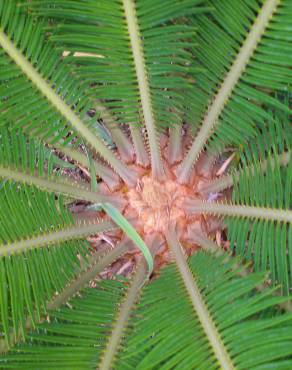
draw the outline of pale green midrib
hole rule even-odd
[[[123,301],[119,308],[115,323],[105,349],[105,351],[100,363],[97,368],[99,370],[108,370],[112,369],[119,346],[132,310],[137,300],[141,290],[141,288],[147,276],[147,268],[144,260],[142,260],[138,266],[131,283],[129,288]]]
[[[227,101],[231,94],[244,71],[268,24],[280,1],[278,0],[267,0],[264,4],[259,13],[245,40],[241,49],[237,55],[235,60],[206,114],[201,127],[188,153],[182,163],[177,172],[179,182],[183,183],[187,181],[192,167],[197,160],[199,155],[212,132],[215,124],[217,123],[220,115]]]
[[[176,237],[174,229],[168,231],[166,238],[183,281],[190,298],[195,311],[200,321],[202,327],[219,364],[221,369],[228,370],[236,369],[235,368],[222,340],[210,313],[209,312],[207,307],[201,294],[195,278],[191,272],[184,256],[179,242]]]
[[[124,253],[125,253],[132,244],[130,241],[124,241],[118,245],[108,252],[104,251],[105,254],[101,256],[100,252],[96,252],[90,259],[80,273],[80,275],[75,279],[58,295],[51,300],[46,306],[46,310],[56,310],[64,304],[84,287],[93,279],[97,276],[97,274],[103,271],[105,267],[109,265],[122,255]],[[8,351],[11,347],[8,346],[5,339],[0,339],[0,353],[4,353]],[[33,328],[33,324],[30,318],[27,318],[25,328],[26,326],[27,331]],[[14,331],[10,335],[10,340],[13,346],[16,343],[15,338]],[[42,317],[38,322],[39,323],[43,322],[47,317],[47,315]]]
[[[95,254],[91,256],[89,262],[88,260],[89,268],[84,271],[75,279],[67,286],[66,286],[62,292],[51,300],[46,306],[48,310],[54,310],[58,308],[63,304],[64,304],[79,291],[84,287],[101,272],[108,266],[114,262],[118,258],[127,251],[132,244],[130,241],[125,241],[120,243],[116,246],[110,250],[105,251],[101,257],[100,252],[96,252]]]
[[[153,109],[150,92],[149,81],[148,81],[143,49],[139,28],[134,1],[132,0],[122,0],[126,19],[131,46],[139,89],[142,108],[149,142],[152,171],[153,177],[159,180],[163,177],[164,171],[162,162],[161,151],[156,130],[156,123],[153,114]]]
[[[233,174],[229,174],[202,184],[199,188],[199,191],[204,194],[219,192],[228,188],[234,185],[234,182],[238,182],[240,178],[240,173],[242,173],[238,171]],[[286,152],[278,156],[279,165],[283,167],[289,165],[291,155],[290,152]],[[268,168],[268,160],[264,160],[263,162],[259,163],[261,170],[265,173]],[[252,175],[256,172],[253,166],[249,166],[245,170],[246,173]],[[271,158],[271,165],[273,169],[276,163],[275,159]]]
[[[195,213],[205,213],[217,215],[221,215],[235,217],[239,217],[252,218],[274,221],[284,222],[288,223],[292,223],[292,211],[283,209],[276,209],[252,206],[242,205],[236,205],[232,204],[211,202],[203,201],[199,200],[187,199],[184,204],[183,207],[186,212]]]
[[[24,253],[32,249],[43,247],[53,244],[57,244],[66,241],[70,240],[77,239],[102,232],[108,231],[117,228],[113,222],[109,221],[102,221],[98,222],[98,221],[82,225],[78,224],[73,225],[68,227],[64,227],[63,229],[54,231],[47,231],[40,235],[8,244],[0,245],[0,257],[12,255],[18,253]]]
[[[5,51],[37,88],[49,101],[54,107],[65,119],[69,121],[79,134],[86,140],[88,144],[98,152],[128,184],[132,184],[133,180],[131,177],[131,172],[124,165],[106,146],[98,137],[93,134],[90,130],[72,110],[58,95],[49,84],[38,72],[15,46],[5,34],[0,27],[0,44]]]
[[[81,187],[78,183],[74,183],[68,184],[55,180],[51,180],[44,178],[27,174],[17,170],[4,167],[0,165],[0,177],[1,177],[30,185],[33,185],[40,189],[45,190],[50,192],[59,193],[72,197],[76,199],[82,199],[93,203],[110,202],[113,200],[111,196],[100,195],[96,193]]]

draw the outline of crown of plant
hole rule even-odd
[[[291,162],[292,0],[158,0],[2,0],[0,4],[0,351],[0,369],[31,369],[292,369],[292,319],[289,299],[292,283],[292,166]]]

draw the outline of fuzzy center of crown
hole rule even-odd
[[[138,220],[139,226],[143,228],[144,233],[159,232],[163,232],[169,224],[173,222],[173,221],[180,222],[185,218],[185,214],[181,209],[180,205],[186,193],[185,187],[177,184],[176,182],[169,179],[161,183],[154,180],[149,176],[144,176],[138,182],[136,188],[130,190],[128,194],[129,204],[130,206],[137,216]]]

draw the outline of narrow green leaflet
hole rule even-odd
[[[98,187],[96,177],[96,171],[93,159],[92,158],[92,157],[88,151],[84,142],[85,151],[87,156],[88,162],[88,166],[90,170],[91,184],[91,190],[94,192],[96,192]]]
[[[104,210],[113,220],[126,234],[135,244],[140,250],[143,254],[147,262],[149,270],[149,275],[152,273],[153,269],[153,259],[151,254],[148,248],[140,236],[132,226],[121,214],[115,207],[108,203],[102,203],[101,205]]]

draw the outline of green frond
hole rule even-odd
[[[97,3],[78,1],[73,3],[57,2],[32,2],[33,9],[42,16],[56,19],[58,27],[51,37],[62,49],[71,53],[71,57],[66,57],[69,63],[76,65],[76,73],[85,80],[90,81],[97,97],[107,106],[120,122],[135,125],[144,123],[146,127],[153,173],[154,177],[161,178],[163,171],[156,127],[168,127],[180,122],[189,111],[188,104],[192,104],[192,95],[194,76],[199,71],[193,60],[192,50],[195,27],[185,20],[196,14],[206,11],[201,5],[201,1],[175,1],[156,4],[151,0],[143,1],[121,0],[108,5],[105,0]],[[74,53],[85,53],[83,57],[74,57]]]
[[[149,78],[147,74],[145,59],[144,46],[141,38],[140,27],[137,12],[137,4],[132,0],[123,0],[123,8],[126,20],[128,36],[130,40],[131,48],[136,75],[139,91],[144,122],[146,127],[148,137],[149,149],[151,160],[151,168],[153,177],[157,179],[165,177],[164,167],[163,169],[161,150],[156,131],[156,122],[153,111],[152,100],[150,94]]]
[[[291,125],[292,67],[292,0],[0,0],[0,369],[104,369],[138,370],[205,369],[245,370],[292,369],[292,307],[290,298],[292,286],[292,132]],[[118,228],[122,229],[104,235],[95,252],[86,240],[87,236]],[[174,203],[165,205],[163,195],[176,181],[178,188],[173,187]],[[114,271],[128,272],[130,264],[134,266],[130,279],[113,275]],[[163,231],[155,225],[156,217],[167,222]],[[147,215],[151,217],[155,234],[148,233]],[[151,176],[154,181],[148,189],[141,178]],[[103,278],[105,271],[110,271],[111,281]],[[106,212],[98,221],[96,213]],[[133,220],[135,207],[139,221]],[[81,202],[69,206],[71,199]],[[170,222],[176,220],[179,230]]]
[[[230,252],[225,251],[224,249],[211,239],[205,235],[196,233],[193,238],[197,244],[201,246],[203,250],[214,253],[217,256],[224,256],[224,262],[228,262],[234,260],[232,269],[239,275],[244,277],[249,275],[252,271],[252,267],[249,260],[245,267],[239,257],[235,257],[232,255],[232,251]],[[292,312],[292,304],[291,300],[286,302],[279,304],[279,307],[288,312]],[[256,287],[257,290],[262,292],[266,289],[269,284],[269,279],[261,284],[258,284]],[[279,290],[274,292],[277,295],[283,295],[279,288]]]
[[[262,274],[254,274],[244,277],[238,277],[237,271],[233,269],[233,261],[224,262],[224,258],[203,252],[199,252],[190,259],[189,266],[193,280],[197,285],[206,309],[214,322],[235,368],[240,369],[291,368],[291,335],[292,315],[279,312],[273,307],[287,298],[273,297],[271,289],[260,293],[256,291],[256,286],[262,283]],[[178,369],[184,368],[211,369],[220,369],[200,322],[198,315],[191,302],[180,274],[174,265],[164,268],[159,278],[144,288],[140,301],[129,318],[128,329],[124,333],[125,338],[119,350],[117,362],[113,369]],[[128,283],[117,279],[110,281],[100,281],[96,289],[86,289],[82,291],[80,297],[70,300],[70,306],[50,313],[50,323],[39,324],[30,336],[30,344],[20,345],[1,358],[0,368],[43,369],[55,368],[62,369],[95,369],[102,355],[116,318],[116,308],[125,297]]]
[[[0,61],[4,75],[2,81],[1,110],[1,116],[4,123],[9,124],[16,122],[17,127],[21,127],[34,133],[38,132],[42,138],[51,143],[58,142],[64,145],[72,141],[73,137],[83,138],[89,146],[106,160],[123,179],[126,183],[133,184],[135,175],[120,161],[91,127],[87,114],[93,103],[86,93],[86,85],[75,79],[63,62],[62,55],[48,42],[43,38],[43,28],[41,23],[34,24],[35,20],[24,12],[22,7],[18,6],[16,0],[8,0],[2,6],[0,16],[0,43],[1,47],[0,56]],[[16,32],[13,26],[15,21],[20,22]],[[18,85],[17,89],[9,86],[10,83]],[[12,95],[6,92],[11,88]],[[48,121],[44,120],[44,116]]]
[[[241,171],[239,180],[235,185],[232,195],[234,203],[263,207],[276,208],[280,210],[289,210],[292,204],[291,193],[292,160],[284,167],[280,165],[278,156],[275,154],[267,159],[267,166],[265,172],[262,169],[258,163],[253,167],[247,167]]]
[[[260,219],[270,221],[292,223],[292,210],[283,210],[275,208],[262,207],[256,206],[250,206],[243,204],[239,205],[227,202],[205,201],[194,199],[190,199],[188,198],[184,201],[183,206],[184,210],[189,214],[204,214],[219,215],[235,217],[239,217],[253,219]]]
[[[267,171],[269,160],[271,166],[274,167],[274,162],[278,161],[280,166],[287,166],[291,160],[291,153],[292,131],[290,119],[290,115],[286,112],[276,109],[268,111],[272,114],[270,118],[253,139],[249,140],[237,148],[235,152],[236,158],[233,165],[227,175],[217,178],[205,183],[200,186],[200,191],[207,195],[211,193],[219,192],[229,187],[233,186],[234,183],[240,181],[240,176],[241,172],[249,171],[250,175],[254,167],[263,172]],[[289,98],[286,94],[282,99],[287,107],[289,106]]]
[[[28,16],[23,7],[17,6],[17,1],[5,1],[1,2],[0,14],[1,40],[0,62],[1,66],[1,123],[11,124],[13,122],[13,128],[25,127],[26,131],[52,142],[70,142],[76,134],[63,118],[57,108],[52,106],[39,92],[37,87],[28,80],[25,71],[21,71],[21,65],[14,64],[13,58],[5,53],[9,44],[4,49],[4,43],[10,40],[27,62],[31,64],[31,68],[36,68],[34,73],[40,73],[44,79],[54,85],[54,89],[71,107],[75,106],[77,111],[82,110],[81,116],[85,116],[86,112],[90,107],[82,95],[85,86],[78,86],[69,74],[67,69],[62,61],[60,55],[45,39],[43,35],[43,22],[39,22]]]
[[[213,318],[207,307],[199,287],[197,279],[193,275],[188,265],[180,243],[177,238],[175,228],[173,227],[167,231],[166,238],[173,257],[174,262],[175,262],[191,304],[192,304],[194,310],[200,323],[201,328],[208,342],[210,348],[213,353],[214,360],[213,361],[218,363],[219,367],[226,370],[233,370],[235,367],[219,332],[216,326]]]
[[[141,109],[138,82],[129,37],[122,0],[118,0],[110,4],[106,1],[93,2],[89,0],[72,2],[58,1],[39,1],[35,0],[29,3],[36,14],[56,21],[57,29],[53,26],[51,39],[60,46],[61,50],[71,52],[64,60],[76,66],[75,72],[85,80],[90,81],[97,97],[117,116],[121,123],[136,124],[145,120],[141,116]],[[196,27],[185,21],[193,16],[208,11],[199,0],[169,1],[163,0],[158,3],[151,0],[135,2],[136,14],[141,35],[144,58],[151,102],[153,106],[153,115],[158,126],[166,127],[180,121],[191,99],[186,103],[186,97],[191,95],[193,87],[192,76],[198,72],[191,53]],[[89,53],[82,56],[74,56],[74,52]]]
[[[65,304],[75,295],[82,289],[88,285],[90,281],[96,278],[100,272],[102,272],[106,267],[110,265],[126,252],[133,244],[127,240],[123,240],[117,245],[113,249],[105,248],[105,250],[99,251],[94,253],[88,257],[88,265],[83,266],[82,270],[81,270],[79,275],[75,278],[67,285],[64,288],[58,295],[54,296],[52,300],[46,305],[49,310],[54,310],[60,308],[64,304]]]
[[[253,140],[250,140],[241,147],[236,154],[238,158],[237,170],[224,177],[216,179],[201,188],[202,192],[206,194],[223,190],[227,187],[233,186],[231,206],[218,205],[209,203],[201,204],[201,210],[225,216],[224,221],[228,230],[228,238],[231,242],[231,248],[240,257],[252,262],[256,271],[271,271],[272,280],[274,284],[281,284],[284,292],[289,293],[292,281],[291,276],[292,267],[291,252],[291,242],[290,238],[292,217],[291,208],[292,204],[291,195],[292,180],[291,153],[291,142],[292,134],[290,116],[287,112],[274,109],[270,111],[271,117]],[[289,106],[289,96],[285,95],[282,99],[285,106]],[[228,215],[240,217],[236,219],[228,217]],[[196,206],[194,202],[192,209],[195,210]]]
[[[33,326],[45,311],[45,304],[53,295],[56,291],[60,291],[66,283],[78,273],[80,266],[78,255],[85,257],[87,250],[86,243],[78,241],[64,242],[56,239],[56,245],[49,248],[34,249],[21,255],[15,255],[0,258],[1,281],[0,286],[0,300],[1,334],[8,346],[15,342],[26,337],[25,328],[27,319],[31,320]],[[41,233],[51,233],[56,230],[68,229],[73,223],[71,216],[65,209],[61,197],[57,202],[51,194],[42,192],[32,187],[20,186],[7,182],[2,184],[0,195],[1,199],[0,220],[0,226],[1,249],[9,248],[9,244],[21,244],[21,240],[35,237]]]
[[[36,331],[31,333],[30,342],[27,346],[18,347],[13,350],[6,356],[2,356],[0,362],[0,368],[45,369],[95,369],[98,363],[98,359],[102,352],[106,343],[108,332],[111,328],[116,313],[114,309],[123,297],[126,287],[123,281],[117,280],[100,281],[97,289],[87,288],[81,292],[81,296],[70,301],[70,308],[64,307],[50,314],[50,323],[45,323],[38,326]],[[24,351],[19,352],[21,347]]]
[[[233,188],[233,203],[247,206],[271,208],[291,212],[291,161],[290,156],[292,131],[289,117],[286,113],[277,111],[275,118],[255,139],[244,145],[240,154],[240,171],[234,174]],[[235,220],[227,219],[228,233],[231,240],[231,247],[240,257],[253,261],[255,270],[271,270],[273,282],[281,283],[284,291],[288,294],[291,283],[291,242],[288,236],[291,228],[291,224],[268,221],[266,211],[262,220],[249,220],[239,219]]]
[[[224,0],[219,3],[213,0],[209,0],[206,2],[211,9],[208,15],[203,15],[193,21],[198,29],[196,33],[196,47],[195,51],[198,62],[204,67],[205,71],[197,76],[197,83],[194,87],[196,90],[196,105],[193,111],[195,122],[201,120],[208,107],[223,81],[230,68],[244,41],[248,30],[254,21],[256,12],[260,9],[260,5],[258,1],[251,0],[245,1],[238,1],[232,5],[228,0]]]
[[[67,195],[75,196],[80,200],[80,194],[76,188],[76,184],[68,184],[52,178],[52,173],[64,165],[54,153],[36,140],[27,138],[21,131],[10,131],[3,126],[0,130],[0,176],[5,178],[1,183],[0,200],[1,206],[0,213],[1,285],[0,289],[1,299],[0,315],[1,319],[1,351],[16,342],[25,338],[25,329],[29,322],[32,328],[45,312],[46,304],[56,292],[60,291],[80,271],[80,262],[77,256],[85,256],[87,252],[87,244],[80,241],[83,237],[104,230],[103,224],[94,224],[74,225],[71,215],[65,209],[61,196],[55,200],[55,193],[62,193],[66,189],[70,191]],[[99,198],[89,190],[83,189],[87,194],[91,194],[92,200],[96,202]],[[38,188],[44,188],[50,192],[41,192]],[[112,223],[108,223],[109,228],[115,227]],[[17,185],[11,180],[20,181]]]
[[[80,150],[67,146],[65,147],[57,144],[45,146],[42,142],[26,135],[20,130],[9,128],[5,126],[0,127],[0,163],[6,166],[17,167],[33,175],[33,174],[37,173],[41,176],[53,174],[64,168],[76,169],[76,165],[60,159],[54,152],[53,147],[60,153],[67,156],[79,164],[86,168],[89,167],[88,158]],[[118,176],[108,167],[98,161],[94,161],[94,164],[97,175],[103,179],[107,183],[110,188],[115,188],[119,182]]]
[[[219,9],[219,4],[213,1],[216,10],[214,16],[224,30],[215,37],[221,38],[213,41],[204,53],[209,53],[211,45],[218,44],[218,50],[215,55],[213,61],[209,61],[226,68],[227,63],[222,62],[224,58],[234,58],[234,46],[238,48],[244,40],[241,35],[246,35],[255,19],[255,12],[264,16],[264,7],[273,6],[273,14],[269,18],[263,33],[253,41],[257,44],[233,91],[231,96],[225,101],[211,145],[215,145],[220,147],[232,144],[244,144],[246,140],[255,135],[258,127],[262,128],[267,120],[273,119],[272,114],[266,111],[272,108],[278,108],[289,113],[289,108],[283,104],[279,96],[274,95],[276,91],[284,93],[291,90],[291,63],[287,57],[287,51],[291,46],[292,37],[289,31],[285,35],[282,30],[291,11],[288,1],[264,1],[261,6],[255,1],[238,1],[234,7],[226,1],[220,7],[224,12]],[[220,45],[227,47],[225,53],[218,54]],[[245,8],[246,19],[242,16]],[[216,34],[213,28],[212,35]],[[204,48],[205,43],[200,46]],[[215,74],[208,69],[208,72]],[[204,32],[204,28],[200,29]]]
[[[77,223],[69,227],[42,233],[31,238],[12,242],[4,245],[0,245],[0,257],[7,256],[24,253],[32,249],[38,248],[42,248],[54,244],[58,244],[64,241],[84,238],[91,235],[108,231],[114,229],[115,225],[109,221],[101,221],[95,220],[92,222],[85,223],[83,224]]]
[[[114,202],[116,197],[112,196],[101,195],[95,192],[92,192],[86,184],[85,186],[75,181],[65,179],[59,180],[53,177],[48,178],[36,175],[31,175],[14,168],[4,167],[0,165],[0,178],[2,178],[28,185],[32,186],[32,185],[38,188],[52,193],[63,194],[67,196],[71,197],[75,199],[81,199],[85,200],[89,202],[97,203],[104,202]],[[121,199],[117,199],[117,206],[121,205]]]
[[[215,8],[210,17],[203,16],[199,21],[199,30],[195,39],[198,44],[197,58],[208,72],[198,77],[195,89],[201,100],[196,109],[196,115],[201,114],[202,123],[191,148],[178,171],[180,181],[184,182],[189,175],[190,169],[208,141],[209,148],[221,148],[230,145],[239,145],[251,137],[255,136],[257,127],[262,127],[270,115],[265,111],[270,107],[276,107],[290,112],[279,100],[273,97],[275,91],[286,92],[291,90],[291,64],[287,58],[287,52],[291,47],[291,33],[283,33],[283,24],[287,24],[291,8],[288,1],[269,0],[259,4],[257,1],[237,1],[233,7],[229,1],[218,2],[211,0],[207,2]],[[273,53],[268,50],[278,50]]]
[[[291,350],[289,343],[291,335],[291,314],[285,314],[272,318],[265,315],[275,303],[284,299],[271,297],[271,291],[260,293],[256,292],[255,287],[262,282],[262,276],[257,274],[246,277],[238,277],[232,267],[233,261],[223,263],[224,257],[217,258],[212,254],[200,252],[191,258],[189,265],[194,279],[199,288],[201,296],[231,359],[232,365],[237,369],[256,369],[267,366],[278,368],[282,363],[289,367],[290,362],[287,357]],[[202,328],[197,313],[194,309],[181,276],[175,266],[170,266],[162,271],[161,276],[146,288],[134,316],[129,338],[120,357],[121,369],[183,369],[217,369],[221,368],[216,360],[207,337]],[[262,318],[257,319],[255,314],[261,312]]]
[[[228,233],[231,243],[231,249],[235,251],[238,255],[245,259],[253,261],[254,267],[256,271],[263,270],[270,270],[273,282],[281,284],[284,292],[288,293],[292,284],[292,222],[288,223],[277,221],[270,221],[264,217],[262,220],[236,219],[237,220],[227,219],[225,221],[228,227]],[[291,213],[292,201],[291,195],[292,173],[292,162],[290,161],[287,167],[280,167],[276,156],[276,161],[268,160],[267,169],[264,174],[260,166],[254,166],[252,169],[243,171],[240,175],[239,180],[234,186],[233,195],[233,201],[238,204],[250,205],[257,208],[262,207],[271,207]]]
[[[51,175],[59,170],[63,168],[69,168],[73,169],[75,166],[62,160],[49,149],[40,142],[32,138],[28,138],[21,130],[8,130],[7,127],[0,127],[0,165],[16,167],[15,166],[27,172],[33,174],[38,173],[41,177],[46,174]]]
[[[69,178],[63,176],[59,179],[60,176],[56,176],[53,166],[54,162],[64,167],[63,162],[59,163],[52,150],[50,150],[41,143],[33,139],[28,138],[23,135],[21,131],[10,131],[3,127],[0,131],[0,178],[18,182],[22,184],[33,185],[40,189],[59,194],[64,194],[73,198],[82,199],[92,202],[108,201],[115,202],[115,197],[102,196],[96,192],[92,192],[89,187],[88,183],[73,181]],[[73,157],[83,160],[82,156],[73,150]],[[119,201],[117,206],[121,205]],[[94,164],[99,168],[98,164]],[[72,151],[69,150],[70,155]]]
[[[278,1],[276,5],[276,9],[259,41],[258,45],[254,52],[233,93],[230,100],[225,107],[211,145],[216,145],[243,144],[246,139],[255,135],[255,129],[264,127],[267,120],[269,122],[275,119],[273,114],[270,108],[276,108],[289,114],[290,108],[281,100],[281,94],[291,91],[291,62],[287,54],[287,50],[291,48],[292,35],[291,30],[286,29],[285,35],[282,29],[286,22],[287,17],[291,16],[291,7],[288,1]],[[280,92],[276,97],[275,92]],[[282,63],[278,61],[282,58]]]
[[[269,109],[267,112],[270,116],[263,127],[259,128],[256,137],[244,143],[238,148],[237,153],[240,167],[244,170],[246,166],[254,166],[259,160],[262,164],[264,160],[273,155],[280,156],[284,153],[291,151],[292,136],[291,117],[289,111],[291,104],[291,99],[290,94],[275,95],[282,103],[286,107],[286,111],[282,111],[278,108],[274,109]]]
[[[136,270],[123,299],[119,306],[120,306],[114,323],[112,331],[108,339],[103,355],[102,354],[98,368],[102,370],[108,370],[112,369],[114,363],[123,338],[129,321],[131,317],[132,310],[139,297],[143,285],[146,281],[147,275],[147,270],[145,261],[142,260],[137,267],[137,270]]]

